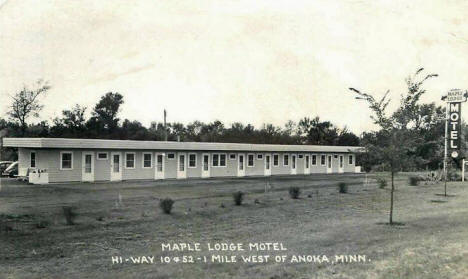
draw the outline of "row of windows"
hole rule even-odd
[[[318,156],[320,161],[320,165],[325,166],[326,164],[326,154],[319,155],[314,154],[310,155],[305,155],[305,167],[308,168],[310,163],[315,167],[318,163]],[[60,169],[73,169],[73,153],[64,151],[60,153],[61,159]],[[212,159],[211,165],[214,167],[226,167],[226,154],[222,153],[214,153],[210,155]],[[153,153],[143,153],[142,162],[143,168],[153,168]],[[125,168],[135,168],[135,152],[127,152],[125,155]],[[193,153],[190,153],[188,159],[188,168],[197,168],[197,154]],[[255,154],[247,154],[247,167],[254,167],[255,163]],[[36,167],[36,152],[30,152],[30,167]],[[289,166],[290,162],[290,156],[297,156],[295,155],[283,154],[283,166]],[[97,152],[97,160],[107,160],[107,152]],[[273,166],[279,166],[279,154],[273,154]],[[182,154],[179,158],[179,164],[185,165],[185,156]],[[353,164],[353,155],[348,155],[348,164]],[[168,153],[168,159],[175,159],[175,153]],[[231,153],[228,157],[232,160],[236,158],[236,154]],[[257,154],[257,160],[263,159],[263,154]],[[343,167],[343,157],[340,155],[340,167]],[[292,167],[295,168],[296,160],[292,159]],[[304,154],[299,154],[297,158],[303,158]],[[331,163],[331,155],[329,158],[329,166]],[[337,158],[338,154],[333,156]]]

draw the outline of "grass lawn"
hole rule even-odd
[[[42,186],[30,185],[10,179],[2,179],[0,187],[0,278],[468,278],[468,183],[452,182],[448,184],[449,197],[443,197],[443,184],[408,186],[407,175],[397,176],[397,185],[394,220],[403,223],[397,226],[388,226],[389,189],[379,189],[372,177],[367,180],[361,175],[318,175],[287,177],[169,181],[152,181],[109,183],[62,184]],[[246,249],[250,242],[280,242],[288,251],[206,251],[207,243],[242,243]],[[162,251],[161,243],[200,243],[202,251]],[[155,264],[112,263],[112,256],[132,257],[143,256],[154,256]],[[73,206],[77,214],[74,226],[66,226],[61,206]],[[335,255],[365,255],[365,262],[335,263]],[[170,196],[175,202],[172,215],[163,214],[158,200]],[[175,256],[192,256],[197,263],[161,263],[160,258],[167,256],[173,260]],[[245,263],[240,256],[270,255],[267,263]],[[211,255],[236,256],[237,263],[210,262]],[[243,206],[234,206],[232,193],[239,190],[246,193]],[[315,262],[290,262],[293,255],[315,255]],[[296,200],[289,197],[288,189],[291,185],[301,187],[301,198]],[[338,182],[346,182],[349,188],[346,194],[337,193]],[[286,262],[275,262],[274,257],[286,255]],[[196,260],[205,256],[209,259],[207,264]]]

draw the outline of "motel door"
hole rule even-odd
[[[327,173],[332,173],[332,155],[328,155],[327,158]]]
[[[184,153],[180,153],[178,154],[177,167],[177,179],[183,179],[187,177],[186,171],[187,167],[187,163],[186,154]]]
[[[265,157],[265,166],[264,175],[266,176],[270,176],[271,174],[271,154],[266,154]]]
[[[293,174],[293,175],[297,174],[297,155],[295,154],[294,153],[291,157],[291,174]]]
[[[304,158],[305,158],[304,161],[305,159],[304,166],[304,174],[310,174],[310,155],[305,155]]]
[[[118,181],[122,180],[122,164],[121,153],[111,153],[111,175],[110,180],[113,181]]]
[[[162,153],[156,153],[155,159],[156,157],[155,174],[155,179],[164,179],[164,168],[165,170],[164,163],[164,154]]]
[[[344,157],[345,156],[341,155],[339,157],[339,168],[338,172],[340,173],[344,173]]]
[[[202,175],[201,173],[202,178],[205,178],[210,177],[210,165],[209,161],[210,155],[208,154],[203,154],[202,161]]]
[[[239,154],[238,157],[238,176],[240,177],[245,176],[245,154]]]
[[[82,157],[82,181],[94,182],[94,153],[92,152],[83,152]]]

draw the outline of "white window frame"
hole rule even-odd
[[[272,157],[273,161],[272,159],[273,163],[273,167],[279,167],[280,165],[280,157],[278,153],[274,153],[276,154],[273,154],[273,159]],[[275,166],[275,156],[279,157],[278,158],[277,163]]]
[[[176,153],[172,152],[168,152],[167,155],[167,159],[170,160],[175,160],[177,156],[176,157]],[[173,154],[174,156],[172,159],[171,157],[170,159],[169,154]]]
[[[312,154],[311,157],[311,166],[316,166],[318,165],[318,161],[317,158],[318,158],[317,154]],[[313,158],[315,157],[315,164]]]
[[[327,164],[327,155],[325,154],[321,154],[320,157],[320,165],[322,166],[326,166]],[[322,157],[323,157],[325,158],[324,163],[322,163]]]
[[[348,157],[348,165],[353,165],[354,163],[354,158],[353,154],[349,154]]]
[[[255,158],[256,158],[255,154],[251,153],[248,153],[247,156],[247,167],[255,167]],[[250,160],[249,157],[249,156],[253,156],[252,165],[249,165]]]
[[[211,156],[211,166],[214,167],[227,167],[227,160],[228,158],[226,153],[212,153]],[[221,165],[221,156],[223,155],[225,156],[224,165]],[[218,156],[217,165],[214,165],[214,156]]]
[[[73,151],[61,151],[60,154],[59,165],[60,163],[60,170],[73,170],[73,162],[74,156]],[[71,154],[71,167],[69,168],[63,168],[62,159],[62,155],[65,154]]]
[[[188,161],[187,162],[188,168],[196,168],[197,166],[197,153],[189,153],[188,155],[188,159],[187,157]],[[194,155],[195,157],[195,164],[194,166],[190,166],[190,156],[191,156]]]
[[[264,158],[263,154],[262,153],[258,153],[256,156],[256,159],[259,160],[263,160]]]
[[[142,168],[147,168],[145,169],[153,168],[153,154],[150,152],[143,152],[142,155]],[[144,161],[145,155],[150,155],[150,165],[149,167],[145,167],[145,163],[144,165],[145,159]]]
[[[229,159],[232,160],[236,160],[237,158],[237,157],[236,153],[230,153],[229,155]],[[231,157],[233,154],[234,158]]]
[[[290,161],[291,157],[290,154],[283,154],[283,158],[282,162],[283,161],[282,165],[284,166],[288,166],[290,165]],[[287,156],[288,160],[287,159],[287,164],[285,164],[285,156]]]
[[[108,152],[97,152],[96,155],[96,160],[108,160],[109,156],[108,157]],[[99,158],[99,154],[106,154],[106,158]]]
[[[30,151],[29,166],[32,168],[37,168],[37,152],[34,150],[32,150]],[[34,166],[35,167],[31,166],[32,158],[31,159],[33,152],[35,156],[34,157]]]
[[[125,157],[124,155],[125,162],[124,167],[125,165],[125,169],[135,169],[136,165],[136,153],[134,152],[125,152]],[[133,154],[134,157],[133,162],[133,167],[128,167],[127,164],[127,155],[129,154]]]

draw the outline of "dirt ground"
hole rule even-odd
[[[407,175],[398,175],[394,219],[401,224],[388,226],[389,187],[380,190],[373,178],[360,175],[311,175],[290,177],[156,181],[43,185],[39,186],[2,178],[0,187],[0,278],[279,278],[468,278],[468,183],[454,182],[448,184],[449,197],[443,196],[443,185],[422,183],[418,186],[408,186]],[[162,251],[162,243],[200,243],[202,251]],[[280,242],[287,251],[249,251],[248,243]],[[246,251],[207,251],[207,245],[217,243],[242,243]],[[169,197],[176,201],[171,215],[163,214],[159,206],[159,199]],[[72,206],[76,214],[75,225],[67,226],[62,211],[62,206]],[[245,263],[241,258],[254,255],[270,256],[267,263]],[[243,206],[234,206],[232,193],[239,190],[246,193]],[[288,189],[291,185],[302,188],[301,198],[296,200],[289,197]],[[340,255],[360,255],[361,262],[342,262]],[[154,257],[154,263],[132,263],[135,257]],[[345,195],[337,192],[337,182],[346,182],[349,188]],[[225,257],[211,259],[216,255],[236,257],[236,262],[217,262]],[[305,262],[295,262],[293,256],[309,255]],[[122,263],[112,263],[112,257],[122,257]],[[162,263],[160,258],[169,259],[169,263]],[[183,263],[192,260],[196,263]]]

